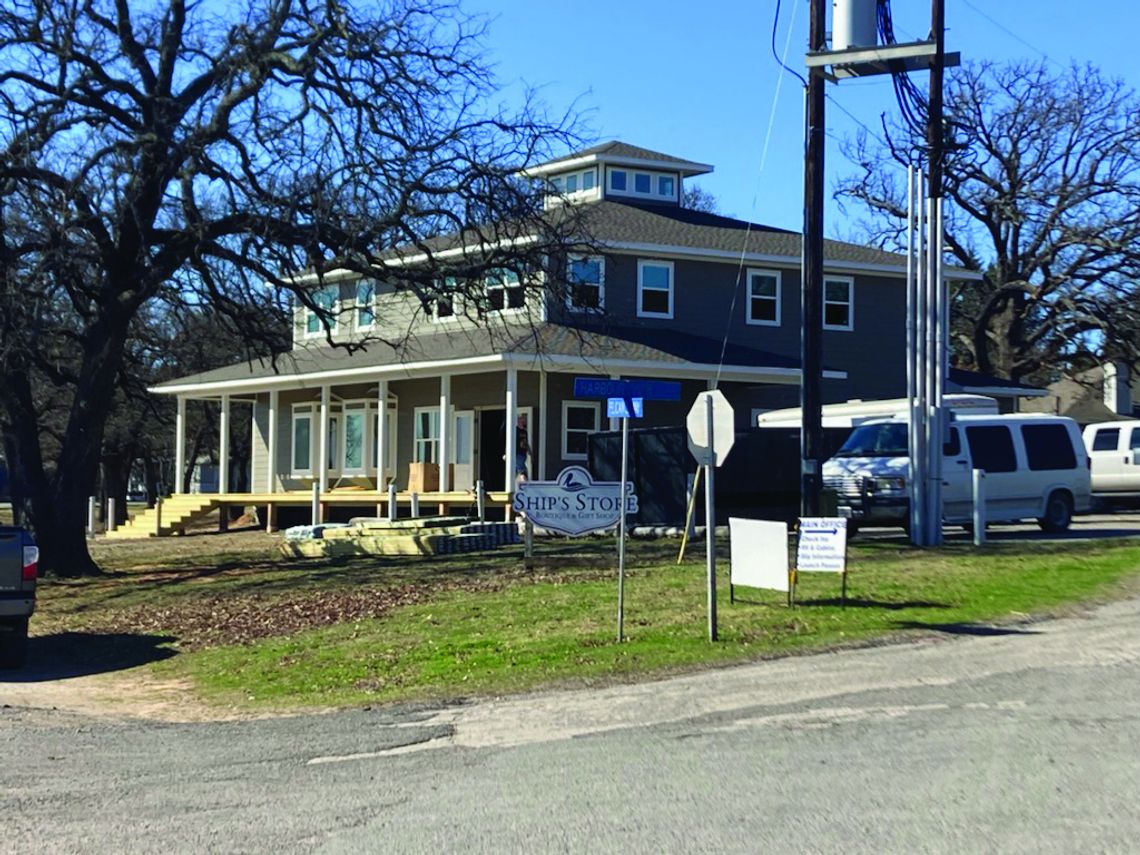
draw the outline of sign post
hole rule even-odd
[[[734,415],[732,407],[720,391],[714,389],[698,395],[688,415],[687,421],[689,449],[694,456],[705,468],[706,512],[706,545],[708,616],[709,641],[717,641],[715,529],[716,525],[714,469],[724,461],[734,444]],[[735,597],[730,579],[730,599]]]
[[[624,641],[624,585],[627,512],[637,512],[636,496],[632,496],[633,502],[632,508],[627,508],[628,472],[628,419],[643,417],[645,399],[656,400],[680,400],[680,383],[668,381],[615,380],[600,378],[576,377],[574,383],[574,397],[607,397],[607,417],[622,419],[622,434],[619,501],[622,510],[618,520],[618,642]]]

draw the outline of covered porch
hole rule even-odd
[[[605,401],[574,399],[572,378],[583,373],[620,378],[671,378],[682,382],[681,401],[649,404],[644,424],[681,424],[696,394],[719,383],[740,395],[739,426],[747,425],[757,387],[791,387],[799,383],[799,368],[769,362],[770,355],[758,352],[753,364],[716,365],[610,336],[596,335],[586,342],[580,333],[547,329],[543,338],[533,332],[492,353],[457,354],[433,360],[429,340],[420,359],[386,362],[363,353],[331,348],[294,351],[278,358],[278,364],[236,365],[160,385],[151,391],[176,396],[175,467],[180,474],[186,469],[188,401],[214,401],[218,407],[218,492],[185,496],[179,488],[151,517],[139,519],[138,534],[165,534],[178,529],[172,512],[195,507],[259,506],[265,509],[265,525],[272,531],[286,515],[307,522],[339,521],[342,517],[421,513],[474,513],[490,509],[509,518],[512,493],[519,477],[548,479],[570,464],[586,462],[590,433],[619,426],[605,418]],[[234,407],[250,407],[252,428],[248,493],[231,490],[230,452]]]

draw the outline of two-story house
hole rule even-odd
[[[374,345],[352,352],[329,346],[320,316],[311,310],[296,308],[294,349],[276,363],[233,365],[161,384],[153,391],[178,397],[177,460],[180,472],[186,447],[182,430],[187,399],[221,400],[224,473],[230,408],[237,401],[254,407],[253,486],[260,495],[319,488],[322,494],[341,486],[384,491],[389,481],[406,490],[413,463],[439,464],[440,491],[468,491],[481,479],[488,490],[510,490],[517,470],[513,449],[522,447],[530,477],[553,477],[564,465],[585,460],[589,433],[608,427],[604,401],[575,399],[572,379],[581,375],[679,380],[683,390],[681,402],[647,402],[644,424],[680,424],[698,392],[718,385],[734,405],[740,427],[753,424],[756,411],[796,404],[799,384],[801,235],[683,207],[684,181],[713,167],[614,141],[537,166],[526,174],[549,187],[548,215],[558,217],[560,206],[576,206],[596,251],[551,262],[543,288],[530,298],[515,274],[490,275],[484,283],[490,322],[475,323],[458,306],[439,300],[426,307],[408,292],[356,275],[325,275],[315,302],[329,309],[336,341],[369,334],[408,339],[401,349]],[[827,401],[898,396],[904,392],[905,257],[852,243],[828,241],[825,248],[824,339],[824,393]]]

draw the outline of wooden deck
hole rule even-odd
[[[314,492],[306,490],[268,493],[183,494],[167,497],[157,506],[135,515],[124,525],[104,535],[108,540],[167,536],[184,532],[188,526],[217,510],[222,510],[220,525],[224,528],[228,518],[225,510],[232,507],[256,507],[265,509],[264,521],[268,532],[276,529],[276,510],[282,506],[311,508],[314,502]],[[418,504],[419,516],[469,511],[473,516],[479,502],[474,490],[414,493],[404,491],[394,494],[398,518],[413,516],[413,507]],[[317,522],[325,520],[330,507],[347,507],[360,508],[363,515],[388,516],[388,492],[349,488],[339,488],[319,493]],[[508,508],[512,499],[510,492],[490,491],[485,494],[484,508]]]

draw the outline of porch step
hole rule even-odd
[[[218,497],[205,494],[183,494],[164,499],[161,511],[161,529],[158,525],[158,508],[149,508],[135,515],[125,524],[112,531],[106,532],[104,536],[107,540],[135,539],[169,535],[196,519],[206,516],[219,505]]]

